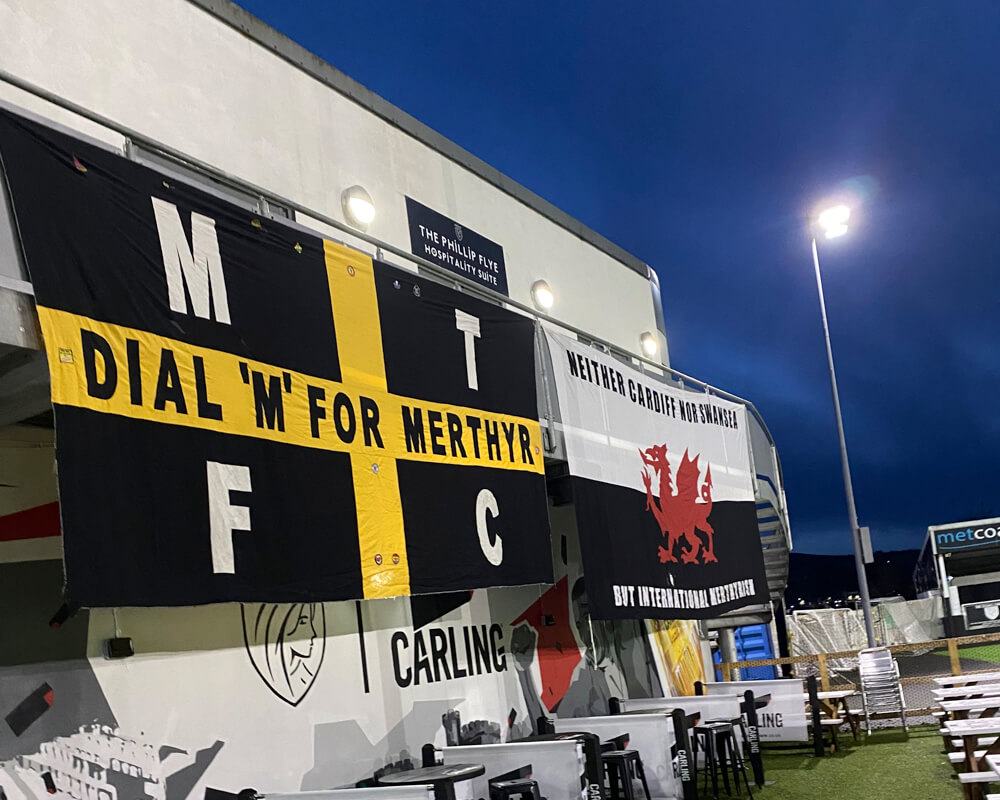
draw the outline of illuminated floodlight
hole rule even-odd
[[[824,232],[825,238],[830,239],[836,238],[847,233],[851,210],[847,205],[839,204],[822,210],[816,217],[816,224]]]

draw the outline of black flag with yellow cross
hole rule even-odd
[[[552,578],[543,459],[535,389],[534,321],[315,235],[294,224],[270,219],[104,149],[13,114],[0,111],[0,158],[37,304],[51,375],[67,597],[83,606],[182,605],[229,601],[311,601],[371,598],[547,582]]]

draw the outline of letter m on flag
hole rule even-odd
[[[189,314],[187,299],[189,296],[194,314],[202,319],[211,319],[210,311],[214,311],[215,321],[231,325],[227,292],[214,220],[195,212],[191,216],[191,242],[189,247],[177,206],[153,196],[152,201],[167,283],[169,305],[172,311]]]

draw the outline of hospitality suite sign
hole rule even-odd
[[[507,279],[503,248],[498,244],[450,218],[406,196],[406,204],[412,253],[436,263],[448,270],[478,283],[494,291],[508,295]]]

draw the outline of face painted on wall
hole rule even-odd
[[[325,609],[322,604],[262,604],[242,604],[242,615],[245,641],[252,664],[267,686],[280,698],[291,705],[297,705],[307,694],[314,682],[322,663],[326,641]]]
[[[589,613],[589,607],[583,578],[579,578],[573,585],[571,596],[572,611],[580,640],[584,647],[588,657],[594,665],[600,665],[607,661],[612,651],[605,624],[599,621],[591,621]]]

